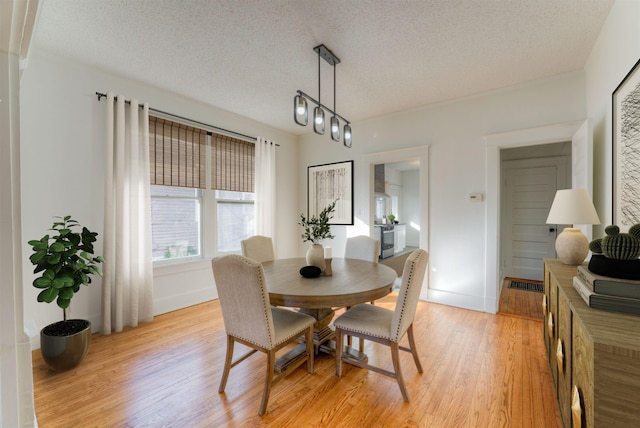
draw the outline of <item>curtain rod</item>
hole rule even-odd
[[[258,138],[247,135],[215,126],[198,121],[156,109],[150,107],[149,110],[150,111],[186,121],[204,126],[227,133],[242,137],[256,142]],[[99,102],[104,97],[108,96],[104,93],[96,92],[97,97]],[[125,100],[125,103],[130,104],[130,100]],[[281,146],[276,143],[275,146]],[[118,99],[115,96],[114,99]]]

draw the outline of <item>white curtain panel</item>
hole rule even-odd
[[[255,214],[256,234],[274,238],[275,228],[276,181],[276,143],[261,137],[257,137],[255,152]]]
[[[125,105],[125,96],[117,95],[115,104],[113,92],[107,94],[105,125],[105,201],[103,251],[105,260],[103,281],[101,334],[120,332],[126,326],[136,327],[139,322],[153,321],[153,271],[151,255],[151,235],[150,202],[148,104],[140,108],[137,100],[131,100],[130,105]]]

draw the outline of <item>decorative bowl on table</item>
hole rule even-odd
[[[315,266],[305,266],[300,269],[300,275],[306,278],[315,278],[320,276],[322,272],[322,271],[319,267]]]

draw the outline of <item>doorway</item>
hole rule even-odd
[[[364,155],[364,159],[369,165],[369,216],[370,236],[374,236],[375,224],[384,220],[382,216],[391,213],[398,214],[401,222],[405,223],[403,236],[404,246],[415,246],[429,251],[428,205],[429,201],[429,178],[428,174],[429,156],[429,146],[418,146],[410,148],[373,153]],[[390,165],[390,174],[397,174],[404,177],[396,181],[402,184],[402,189],[391,187],[384,188],[384,179],[382,184],[384,191],[380,187],[380,182],[376,193],[376,165]],[[428,301],[428,271],[423,284],[420,298]],[[376,206],[381,204],[375,198],[381,194],[385,195],[382,204],[382,211],[376,209]],[[398,197],[397,204],[394,208],[392,196],[401,194],[418,196]]]
[[[546,225],[547,215],[557,190],[570,187],[571,179],[571,142],[558,143],[501,150],[501,153],[501,219],[501,249],[500,260],[504,277],[541,281],[543,277],[543,258],[555,258],[555,241],[557,234],[556,225]]]
[[[519,147],[535,146],[572,140],[572,183],[572,187],[583,187],[590,190],[592,181],[592,129],[588,121],[574,121],[533,128],[485,135],[487,185],[485,227],[487,237],[486,241],[484,310],[491,313],[496,313],[498,309],[498,301],[504,277],[500,261],[501,251],[500,245],[501,223],[501,181],[500,154],[502,150]]]

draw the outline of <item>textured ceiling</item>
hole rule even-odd
[[[48,0],[41,2],[34,43],[35,47],[69,59],[78,60],[137,81],[144,82],[297,134],[313,132],[311,126],[301,127],[293,122],[293,95],[299,89],[318,99],[318,58],[312,47],[324,43],[342,61],[337,67],[337,112],[353,122],[505,87],[559,74],[582,69],[612,4],[613,0],[426,0],[422,1],[326,0]],[[322,103],[333,106],[333,68],[321,60]]]

